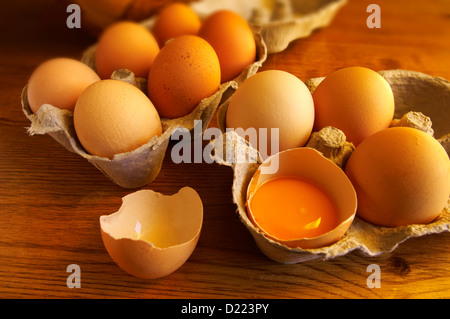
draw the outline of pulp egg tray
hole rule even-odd
[[[222,83],[216,93],[200,102],[191,113],[183,117],[172,119],[161,118],[163,132],[161,136],[152,138],[149,142],[130,152],[117,154],[111,159],[89,154],[84,150],[76,135],[73,122],[73,111],[63,110],[45,103],[35,114],[31,111],[27,99],[27,86],[23,89],[21,98],[23,112],[32,123],[28,130],[29,135],[40,134],[48,134],[70,151],[80,155],[96,167],[113,182],[125,188],[136,188],[146,185],[154,180],[160,172],[163,160],[173,132],[180,128],[192,131],[195,123],[201,123],[203,132],[207,127],[219,104],[236,89],[240,82],[256,73],[267,57],[267,50],[258,28],[253,28],[257,51],[257,60],[245,68],[241,74],[232,81]],[[124,81],[134,85],[146,93],[146,79],[135,77],[129,70],[117,70],[112,74],[113,79]],[[95,45],[83,52],[82,61],[95,70]]]
[[[68,150],[79,155],[84,158],[96,167],[113,182],[125,188],[136,188],[146,185],[154,180],[160,172],[163,160],[173,132],[180,128],[192,131],[197,120],[201,121],[202,131],[206,129],[218,106],[230,96],[242,81],[256,73],[266,59],[269,52],[274,53],[282,50],[294,39],[308,36],[315,29],[327,26],[338,10],[347,1],[322,1],[318,0],[310,1],[233,1],[218,5],[217,1],[204,0],[190,4],[200,17],[204,16],[218,9],[232,9],[245,17],[251,26],[255,39],[257,51],[257,58],[255,62],[247,67],[238,77],[233,80],[222,84],[217,92],[212,96],[201,101],[191,113],[184,117],[173,119],[161,119],[163,130],[163,134],[150,140],[149,142],[130,152],[117,154],[112,159],[91,155],[84,150],[76,136],[73,123],[73,112],[59,109],[49,104],[43,105],[35,115],[31,112],[27,99],[27,86],[23,89],[21,99],[23,112],[32,124],[28,129],[29,135],[40,134],[48,134]],[[126,70],[117,70],[111,78],[125,81],[136,86],[145,92],[146,88],[146,79],[140,78],[135,78],[133,74]],[[95,70],[95,54],[96,46],[94,45],[84,51],[81,60]],[[141,23],[150,29],[154,22],[155,16]],[[267,45],[265,38],[269,41]]]
[[[401,243],[410,238],[449,231],[450,227],[450,199],[440,216],[432,222],[427,224],[417,224],[393,228],[376,226],[361,219],[356,216],[344,236],[333,244],[320,248],[303,249],[289,247],[271,239],[251,222],[247,214],[246,208],[247,190],[253,176],[263,162],[258,151],[233,131],[225,132],[225,119],[228,101],[220,107],[217,114],[219,125],[224,133],[221,137],[211,142],[214,151],[212,157],[219,164],[229,166],[233,169],[234,176],[232,188],[233,200],[237,207],[237,213],[241,221],[251,233],[257,245],[264,254],[271,259],[281,263],[300,263],[308,260],[319,259],[325,260],[344,255],[354,250],[359,250],[369,256],[373,256],[392,251]],[[404,70],[388,70],[379,72],[387,81],[393,90],[395,102],[395,112],[393,126],[408,126],[420,129],[436,137],[449,155],[450,151],[450,113],[448,101],[450,100],[450,82],[444,79],[417,72]],[[320,131],[312,134],[305,147],[318,150],[327,158],[340,167],[354,150],[353,144],[347,142],[344,135],[334,134],[333,140],[327,140],[329,133]],[[324,78],[312,78],[305,83],[312,92]],[[247,156],[244,161],[234,160],[243,154]]]

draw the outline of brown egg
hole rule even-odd
[[[331,126],[339,129],[344,132],[348,141],[352,142],[355,146],[366,138],[375,133],[388,127],[393,119],[394,111],[394,97],[390,86],[384,78],[376,72],[367,68],[361,67],[348,67],[336,71],[327,76],[319,85],[313,93],[316,114],[314,131],[318,131],[324,127]]]
[[[91,84],[100,80],[99,76],[90,68],[85,64],[76,60],[68,58],[54,58],[44,62],[34,70],[28,82],[27,93],[28,102],[33,113],[36,113],[42,104],[49,104],[59,108],[73,111],[77,100],[82,91]]]
[[[204,20],[200,29],[197,34],[206,40],[212,45],[218,56],[221,68],[221,82],[230,81],[239,75],[246,67],[254,62],[256,58],[256,45],[252,31],[245,19],[235,12],[227,10],[220,10],[210,15]]]
[[[121,21],[113,24],[104,30],[100,37],[96,47],[95,63],[97,71],[102,79],[110,78],[113,72],[118,69],[127,69],[131,71],[138,77],[147,78],[149,70],[156,56],[159,52],[159,47],[154,37],[150,31],[136,22],[128,21]]]
[[[292,148],[304,146],[310,136],[314,123],[314,106],[311,93],[303,82],[295,76],[287,72],[279,70],[267,70],[258,73],[247,79],[242,83],[233,95],[228,106],[226,117],[226,124],[227,128],[233,129],[240,135],[248,140],[264,159],[277,152]],[[278,130],[278,137],[274,133],[274,129]]]
[[[172,118],[182,117],[190,113],[199,104],[201,100],[210,96],[216,92],[220,85],[220,66],[219,61],[215,52],[211,45],[203,39],[194,35],[185,35],[173,39],[164,46],[156,58],[150,71],[148,79],[148,94],[150,99],[154,104],[161,117]]]
[[[76,3],[80,5],[82,13],[82,27],[95,35],[97,35],[109,25],[118,21],[124,20],[141,21],[150,17],[157,12],[164,5],[173,2],[173,0],[159,0],[153,1],[131,0],[61,0],[68,4],[65,5]],[[188,2],[192,0],[178,0],[182,2]]]
[[[443,210],[449,200],[450,190],[450,161],[448,155],[438,141],[429,135],[414,128],[402,127],[395,127],[378,132],[365,140],[357,147],[350,157],[346,166],[345,171],[355,188],[358,198],[358,216],[373,224],[390,227],[428,223],[434,220]]]
[[[132,151],[146,143],[155,136],[161,135],[162,129],[159,115],[151,102],[144,93],[132,85],[118,80],[101,80],[86,88],[80,96],[74,109],[74,124],[77,136],[85,150],[90,154],[111,159],[117,154]]]
[[[201,20],[193,10],[186,4],[178,2],[174,2],[165,6],[158,12],[157,17],[153,26],[152,31],[160,46],[161,47],[169,40],[175,37],[183,35],[196,35],[201,25]]]

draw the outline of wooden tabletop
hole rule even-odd
[[[0,298],[304,298],[450,298],[450,233],[444,233],[409,239],[392,252],[375,257],[368,257],[358,251],[327,261],[316,260],[292,265],[279,264],[265,257],[259,250],[250,234],[238,219],[231,196],[232,169],[214,164],[174,164],[167,154],[157,180],[143,188],[172,195],[185,185],[194,188],[202,198],[204,209],[204,222],[201,237],[193,254],[183,266],[171,275],[157,280],[144,280],[128,275],[113,262],[104,247],[99,230],[99,216],[118,211],[122,197],[133,191],[115,185],[84,159],[65,150],[49,136],[28,136],[26,129],[30,124],[21,111],[20,94],[34,68],[44,60],[58,56],[80,57],[83,50],[97,40],[84,29],[67,29],[66,24],[66,6],[59,1],[20,1],[3,1],[0,8]],[[281,69],[292,73],[303,80],[326,75],[339,68],[352,65],[364,66],[377,70],[403,68],[450,79],[450,2],[446,0],[386,1],[351,0],[340,11],[329,27],[318,31],[307,38],[295,41],[283,52],[269,56],[262,69]],[[381,7],[381,29],[371,29],[366,26],[367,6],[375,2]],[[66,281],[70,274],[66,268],[72,264],[79,265],[81,273],[81,288],[68,288]],[[381,273],[381,288],[368,288],[368,268],[372,264],[379,265]]]

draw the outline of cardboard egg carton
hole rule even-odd
[[[125,188],[137,188],[151,183],[159,174],[172,133],[180,128],[192,131],[197,120],[202,122],[202,132],[207,128],[218,106],[231,95],[241,82],[257,72],[267,57],[267,49],[257,26],[252,28],[256,44],[257,56],[256,61],[245,68],[240,75],[233,80],[221,84],[217,92],[211,96],[202,100],[191,113],[183,117],[172,119],[161,118],[163,132],[161,136],[153,138],[145,144],[130,152],[117,154],[111,159],[92,155],[86,152],[77,138],[73,122],[73,112],[60,109],[49,104],[44,104],[35,114],[31,111],[27,98],[27,85],[23,89],[21,97],[22,109],[25,115],[32,122],[27,132],[31,135],[40,134],[48,134],[68,150],[81,156],[97,168],[114,183]],[[129,83],[134,85],[146,93],[147,79],[135,77],[129,70],[116,70],[111,78]],[[81,61],[95,70],[95,54],[96,44],[84,50]]]
[[[340,240],[333,244],[325,247],[312,249],[290,248],[268,237],[250,221],[247,215],[246,202],[248,186],[254,174],[262,162],[258,152],[245,140],[232,131],[225,132],[225,122],[227,103],[223,103],[218,112],[218,123],[224,133],[221,137],[211,142],[214,150],[212,157],[217,163],[231,167],[234,174],[232,189],[233,200],[236,205],[239,218],[252,235],[257,245],[266,256],[280,263],[291,264],[316,259],[326,260],[347,254],[356,249],[369,256],[374,256],[393,251],[400,244],[410,238],[450,231],[450,199],[440,215],[433,222],[426,224],[416,224],[393,228],[373,225],[361,219],[356,216],[347,232]],[[393,91],[395,102],[395,112],[393,126],[407,126],[422,130],[435,137],[446,150],[450,157],[450,112],[448,102],[450,95],[450,82],[445,79],[418,72],[406,70],[388,70],[379,72],[389,83]],[[350,156],[354,149],[353,145],[345,140],[345,135],[337,129],[331,128],[326,128],[312,134],[305,147],[315,148],[337,165],[343,167],[346,159]],[[309,79],[305,83],[312,93],[324,77]],[[235,158],[244,158],[242,154],[246,154],[246,161],[237,162]]]

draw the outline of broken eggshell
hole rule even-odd
[[[161,169],[163,160],[173,132],[178,129],[192,131],[197,121],[201,122],[203,132],[207,128],[218,106],[234,92],[240,83],[257,72],[267,57],[267,49],[257,26],[252,29],[254,34],[257,51],[257,60],[243,70],[241,74],[232,81],[222,83],[217,92],[211,96],[202,100],[191,113],[181,118],[169,119],[161,118],[163,134],[150,140],[149,142],[130,152],[117,154],[111,159],[88,154],[80,144],[73,126],[73,113],[60,109],[48,104],[43,105],[35,115],[31,110],[27,98],[27,85],[23,89],[21,97],[22,109],[25,115],[30,120],[31,125],[28,129],[29,135],[42,134],[48,134],[68,150],[81,156],[87,160],[97,168],[114,183],[125,188],[136,188],[144,186],[152,182],[158,175]],[[129,70],[116,70],[110,78],[123,81],[134,85],[146,93],[147,80],[136,76]],[[84,51],[81,61],[95,70],[95,44]],[[143,24],[149,26],[151,22],[147,21]]]
[[[149,190],[142,190],[129,194],[122,199],[122,205],[118,211],[110,215],[100,216],[100,225],[102,238],[107,251],[116,264],[127,273],[140,278],[149,279],[161,278],[170,274],[182,266],[192,254],[198,242],[203,222],[203,204],[198,194],[193,188],[185,187],[173,195],[165,195]]]
[[[253,176],[262,162],[261,158],[256,150],[251,147],[249,143],[232,131],[225,133],[219,138],[211,142],[213,151],[212,157],[217,163],[232,167],[234,176],[232,190],[233,201],[237,206],[237,212],[240,219],[249,230],[263,253],[278,262],[287,264],[304,262],[308,260],[319,259],[325,260],[345,255],[356,249],[369,256],[375,256],[395,250],[400,244],[410,238],[450,231],[450,200],[439,217],[429,224],[411,225],[393,228],[376,226],[362,220],[356,216],[345,235],[337,242],[326,247],[308,249],[292,248],[261,236],[255,229],[254,225],[248,223],[246,207],[246,197],[248,186]],[[447,103],[450,97],[450,82],[445,79],[418,72],[405,70],[387,70],[379,72],[390,84],[394,94],[395,104],[395,118],[392,126],[405,125],[417,128],[434,135],[450,156],[450,114]],[[351,155],[354,148],[352,144],[345,141],[345,135],[337,129],[327,127],[312,135],[306,146],[317,149],[339,166],[345,166],[345,160]],[[225,102],[218,111],[218,124],[222,129],[227,106]],[[312,78],[305,83],[312,93],[317,86],[324,78]],[[236,158],[245,158],[245,161],[236,161]],[[239,154],[248,154],[246,158]]]
[[[355,216],[357,204],[356,193],[350,181],[340,167],[335,164],[313,148],[301,147],[283,151],[273,155],[264,161],[258,168],[254,174],[248,186],[246,198],[246,207],[249,220],[258,230],[251,230],[257,242],[267,240],[261,238],[260,235],[292,248],[317,248],[330,245],[339,240],[345,233],[351,224]],[[255,193],[261,185],[267,181],[282,176],[292,176],[307,180],[317,186],[325,192],[336,206],[337,214],[336,219],[337,219],[335,228],[319,236],[311,238],[301,238],[289,240],[281,240],[264,231],[257,223],[253,217],[250,202]],[[270,250],[266,253],[270,256]],[[259,246],[264,249],[264,245]],[[276,256],[271,258],[276,260]]]

